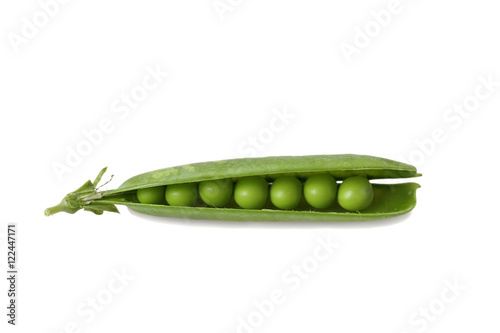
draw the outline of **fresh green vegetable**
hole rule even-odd
[[[280,176],[272,183],[270,193],[271,202],[277,207],[281,209],[292,209],[297,207],[301,200],[302,196],[302,184],[296,177],[292,176]]]
[[[235,202],[242,208],[249,209],[262,209],[265,205],[267,201],[268,197],[268,190],[269,186],[265,178],[257,176],[253,176],[249,177],[245,177],[239,180],[235,186],[234,195]]]
[[[340,206],[347,210],[352,211],[360,211],[368,207],[372,203],[373,199],[373,189],[371,184],[366,177],[362,176],[354,176],[348,178],[340,185],[338,193],[338,202]]]
[[[137,197],[139,201],[140,202],[146,204],[159,204],[163,203],[164,199],[165,191],[165,187],[163,186],[156,186],[158,187],[154,187],[139,189],[137,191]]]
[[[46,209],[45,214],[50,215],[60,212],[74,213],[80,209],[91,211],[100,215],[105,211],[118,212],[115,205],[124,205],[135,211],[150,215],[196,219],[244,221],[353,221],[380,219],[405,214],[416,206],[416,191],[420,186],[415,183],[370,184],[369,180],[374,179],[407,178],[420,176],[412,165],[376,157],[360,155],[318,155],[316,156],[292,156],[238,159],[191,164],[152,171],[132,177],[114,190],[100,191],[97,185],[106,169],[102,170],[94,182],[88,181],[80,188],[70,193],[56,206]],[[167,189],[179,184],[187,187],[189,182],[191,187],[198,185],[199,195],[202,199],[193,206],[169,204],[164,204],[163,198],[169,199],[166,190],[163,195],[161,202],[151,203],[143,203],[142,193],[147,193],[158,187]],[[336,201],[332,187],[336,181],[344,181],[339,187]],[[304,200],[302,200],[302,183],[304,183]],[[233,181],[237,184],[233,194]],[[372,196],[368,188],[372,189]],[[358,192],[359,197],[354,196]]]
[[[218,207],[222,207],[228,204],[231,199],[233,190],[233,181],[230,179],[220,179],[216,180],[204,181],[199,184],[199,191],[201,199],[209,206]]]
[[[197,183],[186,183],[184,184],[174,184],[166,186],[165,194],[165,198],[168,204],[172,206],[184,206],[193,207],[196,205],[198,197],[198,189]]]
[[[319,209],[323,209],[327,208],[332,205],[336,197],[337,191],[337,184],[335,179],[331,175],[327,174],[317,174],[309,177],[304,184],[304,196],[307,202],[312,206]]]

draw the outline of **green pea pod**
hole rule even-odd
[[[140,174],[129,179],[116,189],[99,192],[97,184],[105,170],[103,169],[94,183],[89,181],[76,191],[69,194],[58,205],[46,210],[45,215],[51,215],[60,211],[73,213],[82,208],[101,215],[103,211],[118,212],[115,205],[124,205],[137,212],[150,215],[181,218],[238,221],[352,221],[380,219],[404,214],[412,210],[416,204],[416,190],[420,187],[417,183],[373,184],[373,202],[363,211],[348,211],[339,206],[337,202],[327,209],[314,209],[303,202],[294,210],[279,210],[269,203],[262,209],[241,209],[233,202],[222,208],[209,207],[201,205],[196,207],[184,207],[159,204],[145,204],[138,202],[135,193],[138,189],[175,184],[228,179],[236,181],[243,177],[260,176],[272,183],[279,176],[294,176],[303,181],[313,174],[329,173],[337,180],[343,180],[349,177],[361,175],[371,179],[409,178],[421,176],[413,166],[399,162],[372,156],[360,155],[318,155],[314,156],[290,156],[236,159],[192,164],[162,169]]]

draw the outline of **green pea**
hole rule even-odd
[[[271,186],[270,194],[271,202],[277,207],[281,209],[292,209],[297,207],[301,200],[302,196],[302,185],[300,181],[295,177],[291,176],[281,176],[276,179]]]
[[[269,186],[265,178],[257,176],[247,177],[240,179],[237,183],[235,187],[234,196],[236,203],[241,207],[247,209],[262,209],[265,205],[267,201],[268,195],[268,190]]]
[[[163,186],[158,186],[156,187],[152,187],[140,189],[137,190],[137,197],[139,201],[140,202],[146,204],[162,204],[164,200],[165,191],[165,187]]]
[[[366,208],[370,205],[373,200],[373,189],[371,184],[366,177],[360,176],[354,176],[346,179],[343,182],[340,186],[338,192],[338,202],[340,206],[347,210],[354,211],[358,211],[362,210]]]
[[[199,194],[201,198],[207,205],[217,207],[222,207],[228,204],[231,199],[233,190],[233,183],[231,179],[223,179],[219,180],[214,180],[204,181],[199,184]]]
[[[328,174],[317,174],[309,177],[304,184],[304,196],[307,202],[312,206],[319,209],[324,209],[330,206],[334,201],[336,197],[337,191],[337,184],[335,178]]]
[[[184,206],[193,207],[196,205],[198,197],[197,183],[186,183],[180,184],[168,185],[165,192],[165,198],[168,204],[172,206]]]
[[[346,209],[359,209],[364,207],[355,202],[370,197],[351,184],[348,178],[354,176],[362,176],[367,178],[362,181],[370,193],[370,185],[367,179],[384,179],[418,177],[422,175],[413,166],[399,162],[371,156],[346,154],[342,155],[283,156],[255,158],[248,158],[206,162],[170,167],[140,174],[132,177],[114,189],[103,189],[99,183],[108,168],[103,168],[94,180],[88,180],[75,190],[63,197],[60,203],[45,210],[47,216],[60,212],[74,214],[80,209],[100,215],[105,211],[118,213],[117,205],[123,205],[136,212],[157,216],[196,219],[240,221],[355,221],[381,219],[406,214],[416,206],[416,191],[420,187],[417,183],[373,184],[373,200],[366,209],[354,213]],[[293,175],[291,191],[278,179],[272,187],[273,206],[270,202],[269,193],[264,209],[239,209],[236,201],[231,198],[232,185],[230,181],[226,181],[229,188],[227,200],[221,200],[224,204],[221,209],[207,205],[199,199],[194,207],[178,207],[165,204],[166,192],[165,185],[209,182],[204,192],[211,193],[217,183],[224,184],[218,179],[238,179],[259,176],[268,180],[271,174],[273,179]],[[335,202],[325,210],[313,207],[306,201],[306,192],[310,203],[317,204],[310,197],[309,189],[295,191],[302,186],[297,179],[302,181],[320,174],[328,174],[337,179],[346,179],[336,196],[345,209]],[[158,195],[158,204],[144,204],[137,201],[137,196],[144,202],[154,202],[151,198],[152,187],[159,187],[163,189],[163,195]],[[289,203],[295,197],[301,198],[299,203],[295,208],[286,210],[277,207],[288,208],[295,206]],[[210,195],[205,195],[204,199],[207,203],[220,205]],[[348,192],[356,193],[358,196],[347,196]],[[199,189],[203,189],[205,185],[199,185]]]

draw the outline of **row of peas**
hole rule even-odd
[[[262,209],[266,204],[269,196],[272,204],[280,209],[295,209],[304,197],[308,204],[318,209],[324,209],[330,207],[334,202],[336,198],[340,206],[349,211],[358,211],[367,208],[373,200],[373,189],[371,184],[365,176],[355,176],[347,178],[338,186],[336,180],[330,174],[318,174],[308,177],[304,184],[294,176],[282,176],[273,181],[270,186],[264,177],[254,176],[241,178],[234,185],[232,180],[228,179],[204,181],[199,183],[187,183],[147,188],[137,190],[137,195],[139,202],[147,204],[162,204],[166,201],[167,205],[192,207],[197,205],[199,196],[208,206],[221,207],[227,206],[234,194],[234,200],[243,209]]]

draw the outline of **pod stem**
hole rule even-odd
[[[48,216],[61,212],[65,212],[70,214],[74,214],[81,209],[87,210],[99,215],[105,211],[118,212],[115,206],[110,204],[102,205],[95,201],[103,198],[103,193],[97,190],[101,187],[97,186],[107,168],[103,168],[93,183],[89,180],[76,190],[66,195],[58,205],[45,209],[44,214]],[[108,184],[106,183],[102,185]]]
[[[68,212],[68,208],[66,203],[63,201],[60,203],[52,207],[45,209],[44,213],[47,217],[48,216],[61,212]]]

